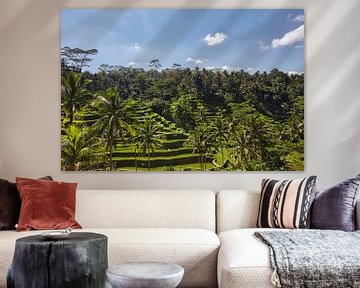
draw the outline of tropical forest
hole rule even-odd
[[[95,48],[87,50],[66,46],[61,49],[61,168],[66,171],[259,171],[298,171],[304,169],[304,74],[289,74],[276,69],[265,72],[249,72],[242,70],[231,71],[220,68],[207,69],[197,67],[189,68],[175,62],[171,67],[162,67],[162,59],[151,59],[145,68],[101,64],[94,73],[85,69],[98,52]]]

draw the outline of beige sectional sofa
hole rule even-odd
[[[97,232],[108,236],[108,253],[109,265],[117,263],[133,261],[162,261],[175,263],[184,267],[185,271],[184,277],[180,287],[218,287],[223,288],[250,287],[273,287],[270,282],[271,272],[268,247],[254,237],[252,233],[256,230],[256,221],[260,195],[258,191],[227,190],[216,193],[206,190],[78,190],[76,218],[83,227],[83,231]],[[6,287],[6,272],[12,261],[16,238],[42,233],[43,231],[16,232],[12,231],[0,231],[0,288]],[[358,220],[360,224],[360,205],[358,205]]]

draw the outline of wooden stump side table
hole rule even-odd
[[[40,235],[31,236],[20,238],[16,241],[15,250],[12,266],[8,273],[7,284],[8,288],[94,288],[101,288],[106,286],[106,270],[108,266],[107,251],[107,237],[101,234],[82,232],[72,232],[66,239],[58,240],[46,240]]]

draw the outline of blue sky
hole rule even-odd
[[[148,63],[153,59],[159,59],[163,69],[170,67],[176,62],[184,67],[219,68],[228,70],[267,71],[276,68],[286,72],[304,72],[304,9],[146,9],[63,9],[61,20],[61,46],[78,47],[84,49],[96,48],[99,52],[86,70],[95,71],[102,63],[117,65],[148,68]]]

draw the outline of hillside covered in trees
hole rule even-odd
[[[274,171],[304,170],[304,75],[290,75],[275,69],[269,72],[258,72],[250,74],[242,70],[230,71],[219,69],[190,69],[174,63],[172,68],[161,69],[161,59],[152,59],[146,69],[102,64],[96,72],[82,71],[93,55],[97,53],[96,49],[89,50],[73,49],[65,46],[62,50],[61,102],[62,131],[61,142],[61,164],[63,170],[101,170],[174,171],[205,170]]]

